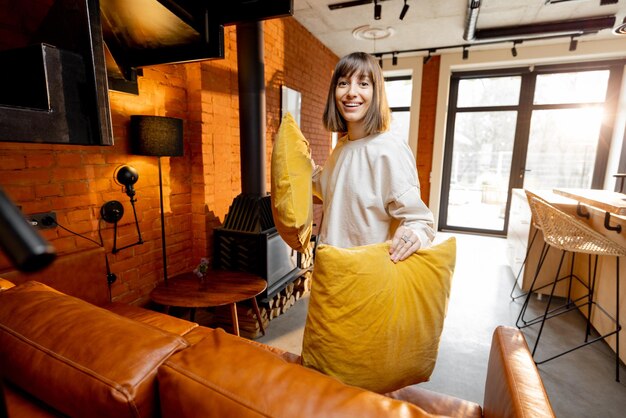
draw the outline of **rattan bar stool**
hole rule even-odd
[[[550,245],[543,239],[543,244],[533,278],[528,291],[514,297],[510,294],[513,300],[526,296],[516,321],[516,326],[520,329],[543,321],[543,314],[530,319],[525,319],[526,310],[533,294],[552,285],[552,281],[539,287],[535,287],[541,269],[550,249]],[[576,280],[584,286],[587,285],[580,278],[573,274],[573,268],[576,254],[572,251],[571,256],[571,265],[570,272],[566,275],[559,278],[557,282],[569,279],[568,289],[566,299],[566,303],[550,311],[549,316],[558,315],[562,309],[564,313],[574,308],[574,304],[587,297],[583,296],[575,300],[571,300],[572,279]],[[537,196],[525,189],[531,213],[531,221],[535,230],[527,251],[524,263],[526,262],[538,233],[542,228],[533,199]],[[517,275],[519,276],[521,272],[521,268]]]
[[[534,358],[546,320],[557,315],[549,316],[551,305],[564,257],[566,252],[585,254],[589,255],[589,275],[587,285],[589,291],[585,302],[581,304],[576,303],[572,308],[582,308],[587,306],[587,319],[584,343],[578,345],[541,361],[535,360],[536,364],[541,364],[598,341],[612,335],[616,335],[615,361],[616,365],[616,381],[619,381],[619,334],[621,327],[619,320],[619,262],[621,257],[626,255],[626,249],[607,238],[573,216],[565,213],[544,200],[533,196],[531,200],[535,208],[538,220],[541,225],[545,241],[549,246],[563,250],[558,270],[556,274],[534,346],[532,352]],[[615,317],[612,316],[594,300],[598,256],[616,256],[616,284]],[[615,329],[589,341],[591,329],[590,319],[593,305],[615,324]],[[592,258],[595,254],[595,259],[592,266]],[[565,313],[565,309],[557,314]]]

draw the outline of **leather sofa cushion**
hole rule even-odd
[[[6,380],[64,414],[71,416],[110,417],[128,417],[156,416],[158,405],[155,380],[157,368],[172,354],[188,346],[187,342],[180,336],[125,318],[76,298],[58,292],[38,282],[27,282],[0,293],[0,367]]]
[[[103,306],[104,308],[121,316],[146,324],[150,325],[155,327],[181,336],[185,335],[198,326],[199,324],[144,308],[117,302],[114,302]]]
[[[247,343],[218,329],[190,348],[174,355],[159,369],[158,377],[162,416],[183,417],[214,416],[259,417],[319,417],[322,410],[324,416],[348,417],[423,417],[430,416],[419,407],[346,385],[331,377],[326,376],[318,372],[287,361],[281,355]]]
[[[458,398],[448,395],[435,392],[418,387],[418,385],[412,385],[384,395],[396,399],[401,400],[418,405],[423,409],[429,413],[440,416],[448,416],[458,418],[480,418],[483,416],[481,406],[476,403]]]
[[[8,417],[15,418],[23,417],[32,418],[50,418],[63,417],[63,415],[54,410],[37,399],[22,391],[9,385],[3,385],[3,389]],[[2,411],[0,409],[0,417]]]

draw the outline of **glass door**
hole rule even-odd
[[[596,188],[603,184],[613,123],[609,119],[618,101],[607,95],[614,85],[619,85],[623,65],[597,63],[584,68],[568,66],[553,66],[454,74],[451,80],[451,87],[439,222],[440,229],[505,235],[508,225],[509,196],[512,188],[552,189],[557,187]]]
[[[575,72],[537,75],[527,148],[524,188],[545,189],[557,187],[584,188],[592,188],[594,169],[598,155],[598,140],[600,136],[604,117],[605,98],[609,79],[609,70]]]
[[[520,75],[503,74],[497,76],[457,79],[453,79],[451,103],[455,103],[454,110],[450,115],[448,123],[448,137],[444,162],[444,190],[439,223],[442,229],[480,231],[486,231],[497,234],[504,232],[509,188],[510,183],[522,79]]]

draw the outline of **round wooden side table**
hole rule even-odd
[[[259,308],[255,297],[265,290],[268,282],[260,277],[246,272],[219,270],[210,270],[202,280],[193,273],[184,273],[170,278],[165,282],[158,285],[150,294],[151,300],[165,306],[166,314],[171,306],[191,308],[190,320],[195,321],[195,309],[200,308],[230,305],[234,334],[240,336],[236,305],[237,303],[251,298],[262,335],[265,333]]]

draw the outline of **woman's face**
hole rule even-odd
[[[363,122],[372,101],[373,95],[373,84],[371,80],[367,75],[359,74],[354,74],[350,77],[341,77],[338,79],[335,91],[335,97],[336,105],[341,115],[346,121],[348,125]]]

